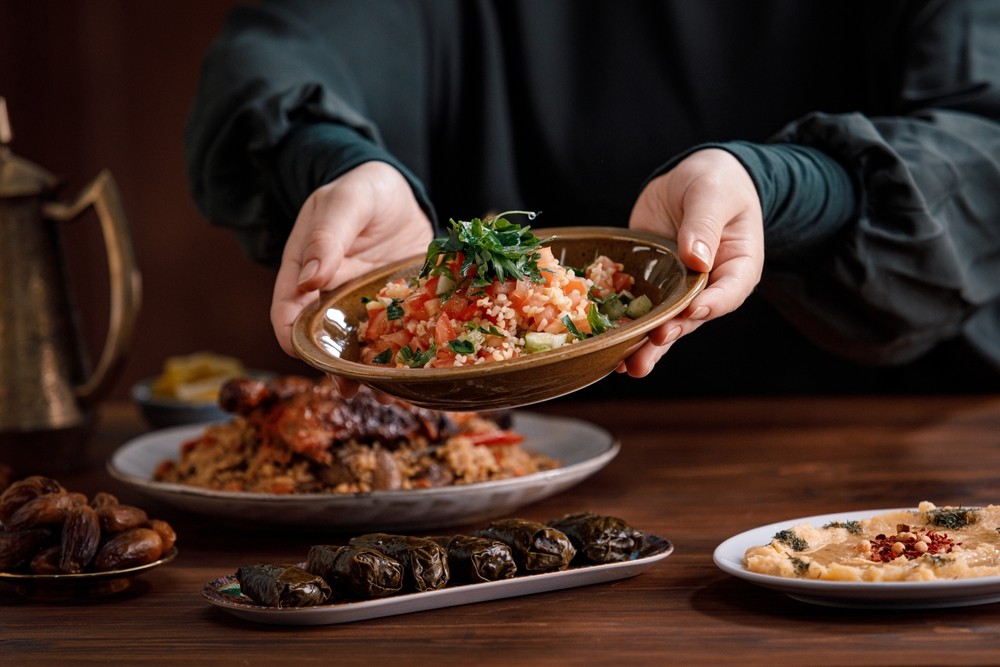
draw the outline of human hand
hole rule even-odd
[[[417,202],[407,181],[396,169],[387,163],[374,161],[362,164],[313,192],[303,205],[285,246],[274,288],[270,315],[275,334],[282,349],[291,356],[296,356],[290,340],[295,319],[305,307],[319,297],[319,292],[329,290],[353,278],[397,260],[419,254],[425,251],[433,236],[432,225]],[[352,387],[343,387],[350,394]]]
[[[631,213],[629,227],[654,233],[677,241],[681,261],[693,271],[710,272],[707,286],[680,315],[650,332],[647,342],[619,366],[618,371],[637,377],[646,376],[676,340],[698,328],[703,323],[731,312],[738,308],[753,291],[761,279],[764,257],[763,223],[760,199],[750,175],[733,155],[721,149],[704,149],[691,154],[669,171],[654,179],[643,189]]]

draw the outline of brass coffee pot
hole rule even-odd
[[[95,417],[93,408],[106,396],[121,370],[140,308],[141,280],[134,258],[130,235],[116,184],[108,171],[101,172],[71,203],[54,200],[58,179],[43,169],[14,155],[9,146],[12,136],[5,100],[0,96],[0,463],[12,466],[17,474],[52,473],[72,469],[82,462]],[[101,224],[108,262],[111,298],[107,335],[97,366],[92,368],[81,333],[59,226],[73,221],[92,206]]]

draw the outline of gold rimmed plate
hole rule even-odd
[[[624,271],[635,277],[634,294],[648,296],[654,307],[645,315],[608,332],[549,351],[526,355],[515,359],[453,368],[392,368],[362,364],[357,333],[360,321],[368,315],[363,300],[372,297],[390,280],[417,275],[424,262],[424,256],[402,260],[347,283],[327,293],[304,310],[294,325],[292,343],[301,359],[319,370],[365,384],[373,389],[420,406],[440,410],[464,411],[520,407],[544,401],[580,390],[608,375],[643,343],[650,331],[680,314],[707,284],[707,274],[690,271],[680,260],[674,242],[648,233],[609,227],[572,227],[561,229],[535,232],[563,266],[584,266],[601,253],[624,265]]]
[[[13,591],[22,597],[56,599],[71,599],[103,596],[121,592],[130,587],[136,577],[153,569],[171,562],[177,556],[177,549],[173,548],[154,562],[128,568],[99,572],[87,572],[76,574],[37,574],[0,572],[0,585]]]

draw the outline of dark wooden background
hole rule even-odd
[[[123,398],[134,381],[158,373],[166,356],[207,350],[236,355],[250,366],[284,372],[311,372],[303,363],[286,357],[274,341],[268,314],[274,271],[251,264],[242,254],[232,233],[210,226],[195,207],[188,191],[181,136],[195,89],[202,56],[222,24],[235,0],[173,0],[169,3],[127,0],[3,0],[0,4],[0,95],[6,97],[14,133],[13,152],[57,174],[64,182],[58,196],[70,199],[105,167],[111,171],[121,191],[144,286],[142,310],[128,360],[112,394]],[[64,228],[68,255],[87,346],[96,361],[106,332],[108,313],[108,278],[102,238],[96,217],[89,213]]]

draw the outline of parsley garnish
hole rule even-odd
[[[467,322],[465,326],[469,331],[477,331],[488,335],[503,336],[503,335],[493,324],[489,324],[489,326],[484,328],[483,326],[475,324],[474,322]]]
[[[842,522],[839,521],[831,522],[825,525],[824,528],[844,528],[849,533],[855,535],[860,535],[862,531],[860,522],[855,520],[850,520]]]
[[[613,328],[613,324],[607,316],[600,312],[596,304],[591,303],[587,311],[587,319],[591,330],[590,334],[583,333],[574,324],[569,315],[565,315],[560,319],[566,327],[569,333],[577,339],[582,340],[605,332],[609,329]]]
[[[949,529],[958,529],[966,527],[977,522],[979,517],[977,511],[972,508],[936,508],[928,512],[927,515],[930,522],[937,526]]]
[[[398,300],[392,300],[386,307],[387,320],[393,320],[402,319],[404,316],[404,311]]]
[[[575,325],[569,315],[565,315],[560,319],[566,327],[569,333],[577,339],[584,339],[588,336],[580,331]]]
[[[436,353],[436,347],[432,344],[430,348],[423,352],[412,350],[409,346],[405,346],[400,349],[397,355],[397,359],[402,363],[412,368],[421,367],[425,365],[435,357]]]
[[[792,531],[787,529],[778,532],[774,535],[774,539],[786,545],[794,551],[799,552],[803,551],[809,548],[807,542],[798,536]]]
[[[457,354],[472,354],[476,349],[471,341],[455,339],[448,342],[449,348]]]
[[[509,279],[527,279],[538,284],[543,281],[537,263],[540,240],[530,231],[530,227],[511,223],[503,216],[513,214],[525,214],[531,219],[535,217],[535,213],[520,211],[510,211],[483,219],[474,218],[470,221],[460,221],[450,220],[451,228],[449,236],[437,238],[430,244],[420,278],[432,275],[447,275],[458,283],[467,277],[471,277],[471,287],[486,287],[496,280],[503,282]],[[464,256],[463,262],[459,270],[460,276],[452,275],[447,264],[460,253]]]

